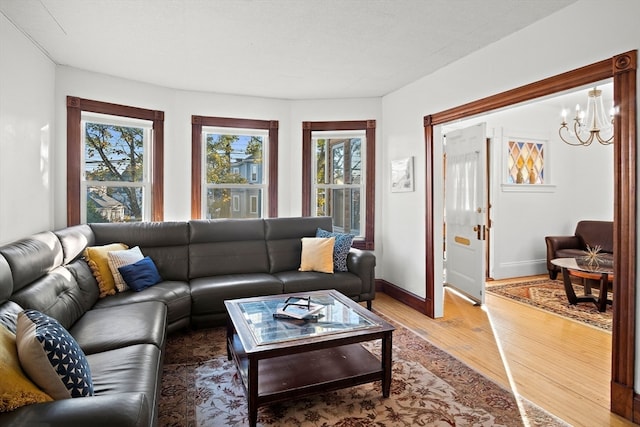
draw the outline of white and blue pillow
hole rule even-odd
[[[90,396],[94,394],[93,384],[89,365],[84,353],[75,340],[63,326],[56,320],[38,311],[29,309],[18,314],[16,337],[17,350],[21,366],[34,383],[54,399],[61,399]]]
[[[333,255],[334,261],[334,271],[344,272],[348,271],[347,264],[347,257],[353,241],[355,237],[354,235],[350,234],[331,232],[320,228],[318,228],[316,232],[316,237],[324,238],[331,237],[335,237],[334,251]]]

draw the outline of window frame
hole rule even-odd
[[[267,195],[267,217],[277,217],[278,207],[278,134],[279,122],[274,120],[262,120],[216,117],[192,115],[192,163],[191,186],[191,219],[202,219],[202,201],[203,153],[202,132],[205,127],[268,130],[267,165],[267,182],[265,188]]]
[[[365,222],[364,238],[354,240],[353,247],[368,250],[374,250],[375,246],[374,234],[375,230],[375,146],[376,120],[361,120],[357,121],[340,121],[302,122],[302,216],[313,216],[311,203],[313,186],[312,179],[313,170],[312,135],[313,131],[364,131],[366,136],[365,157],[365,180],[364,184],[365,202],[363,209],[363,214]]]
[[[164,112],[160,111],[109,103],[70,96],[67,96],[67,226],[81,224],[81,217],[82,197],[81,190],[83,186],[81,182],[83,178],[82,169],[83,162],[81,149],[83,145],[82,138],[82,113],[94,113],[133,119],[146,120],[152,123],[151,151],[150,161],[146,167],[150,167],[150,203],[146,208],[150,209],[150,221],[162,221],[164,217],[163,206],[164,188],[163,184],[164,170]]]

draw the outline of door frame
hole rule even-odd
[[[434,216],[434,126],[517,104],[607,79],[612,78],[614,87],[614,103],[618,108],[614,129],[614,270],[616,279],[614,283],[615,301],[613,305],[611,402],[611,412],[635,422],[640,422],[640,397],[634,393],[635,362],[636,280],[636,178],[637,111],[636,106],[637,94],[636,85],[637,51],[633,50],[590,65],[430,115],[424,116],[424,127],[426,163],[425,173],[426,183],[426,222],[425,226],[426,286],[424,313],[433,318],[435,311],[435,296],[434,264],[436,253],[432,237],[435,231]]]

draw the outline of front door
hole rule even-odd
[[[485,123],[449,132],[445,136],[445,154],[446,158],[445,171],[445,283],[455,288],[480,303],[484,303],[485,270],[486,271],[485,241],[488,231],[486,221],[486,161],[487,155]]]

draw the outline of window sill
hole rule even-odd
[[[502,184],[501,187],[502,192],[510,192],[533,193],[548,193],[555,192],[556,186],[548,184]]]

